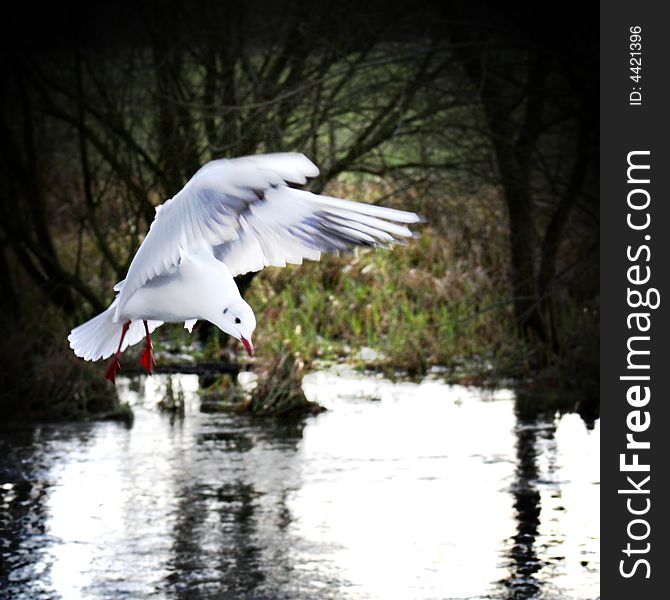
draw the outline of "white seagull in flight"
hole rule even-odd
[[[345,250],[355,245],[385,246],[413,234],[404,224],[415,223],[421,219],[414,213],[320,195],[289,187],[286,182],[302,184],[319,173],[318,168],[302,153],[279,153],[210,161],[198,170],[179,193],[156,209],[156,215],[147,235],[130,264],[126,278],[115,286],[116,298],[104,312],[72,330],[68,339],[76,355],[90,361],[112,357],[105,376],[114,382],[121,352],[145,338],[145,346],[139,361],[150,374],[155,364],[150,333],[165,322],[181,322],[190,331],[197,320],[207,320],[243,344],[249,355],[253,355],[252,334],[256,326],[254,311],[242,298],[233,277],[269,266],[284,266],[288,263],[301,264],[303,259],[319,260],[321,253]]]

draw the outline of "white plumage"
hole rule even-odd
[[[211,161],[202,167],[175,196],[156,209],[156,216],[147,235],[132,261],[125,279],[114,287],[117,297],[107,310],[72,331],[68,339],[76,355],[88,360],[106,358],[116,351],[116,365],[121,351],[141,340],[146,331],[141,321],[147,321],[147,353],[151,351],[148,333],[163,323],[183,321],[190,330],[197,319],[207,319],[244,343],[250,353],[250,340],[255,324],[254,312],[241,298],[232,277],[272,265],[300,264],[303,259],[319,260],[322,252],[336,252],[357,245],[386,245],[412,235],[406,224],[418,222],[420,217],[413,213],[319,195],[289,187],[288,183],[302,184],[318,174],[318,169],[307,157],[298,153],[281,153]],[[123,323],[130,322],[121,344]]]

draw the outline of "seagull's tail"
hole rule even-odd
[[[105,311],[74,329],[69,333],[68,340],[76,355],[87,360],[94,361],[107,358],[116,352],[121,339],[123,323],[113,321],[117,301],[115,300]],[[121,351],[141,341],[146,336],[142,320],[136,320],[131,322],[122,344]],[[151,332],[164,323],[160,321],[154,321],[148,320],[149,331]]]

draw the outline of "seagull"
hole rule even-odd
[[[156,215],[127,272],[126,278],[114,286],[115,299],[105,311],[71,331],[68,338],[75,355],[89,361],[111,358],[104,377],[114,382],[120,366],[120,355],[128,347],[146,340],[139,362],[150,375],[155,365],[151,333],[164,323],[181,321],[190,333],[197,320],[207,320],[242,343],[249,356],[253,356],[252,335],[257,325],[253,310],[242,297],[234,280],[235,276],[273,266],[302,263],[303,258],[318,261],[323,252],[339,253],[357,246],[388,246],[413,235],[406,225],[421,221],[416,213],[315,194],[288,184],[306,184],[307,178],[318,176],[319,169],[302,153],[276,153],[210,161],[202,166],[176,195],[156,208]]]

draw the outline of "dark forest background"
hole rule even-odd
[[[19,7],[3,14],[2,67],[4,93],[0,102],[0,327],[0,414],[65,415],[106,405],[114,391],[102,379],[103,366],[93,368],[72,356],[65,337],[72,327],[106,307],[152,220],[155,206],[175,194],[202,164],[214,158],[278,151],[304,151],[322,170],[309,189],[417,211],[427,219],[408,247],[330,259],[297,269],[271,270],[240,282],[259,316],[260,355],[300,357],[301,363],[353,355],[365,345],[381,352],[377,366],[420,374],[439,363],[459,382],[495,382],[505,378],[551,390],[562,389],[597,404],[599,292],[597,2],[568,2],[539,4],[479,2],[397,3],[343,1],[333,2],[227,2],[64,3],[43,8]],[[201,326],[199,356],[221,358],[225,342]],[[183,347],[188,341],[175,325],[163,344]]]

